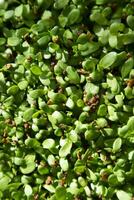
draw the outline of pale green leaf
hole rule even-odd
[[[126,192],[122,190],[118,190],[116,193],[117,196],[119,200],[132,200],[132,195],[131,194]]]
[[[28,185],[25,185],[24,191],[26,196],[31,196],[33,191],[32,190],[31,186],[27,184]]]
[[[122,143],[122,139],[120,138],[118,138],[114,141],[113,146],[113,152],[115,153],[119,151],[120,151]]]
[[[117,56],[117,53],[115,52],[111,52],[107,54],[103,57],[102,58],[99,63],[100,70],[101,69],[109,69],[110,65],[111,67],[112,65],[116,60]]]
[[[49,138],[45,140],[44,140],[42,144],[44,146],[42,147],[46,149],[50,149],[54,147],[55,147],[55,143],[54,139]]]
[[[59,151],[59,156],[62,157],[66,157],[69,153],[70,155],[70,153],[72,146],[72,142],[70,140],[66,140],[65,144],[63,145]]]

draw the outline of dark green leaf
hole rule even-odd
[[[75,23],[79,20],[80,14],[80,10],[78,9],[74,9],[69,13],[68,18],[68,24],[71,25]]]

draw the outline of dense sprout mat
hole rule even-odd
[[[134,0],[19,0],[0,0],[0,199],[5,200],[124,200],[134,200],[134,195],[134,83]]]

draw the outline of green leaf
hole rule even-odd
[[[85,179],[81,176],[79,176],[78,179],[79,184],[83,187],[86,187],[87,183],[86,179]]]
[[[19,6],[15,8],[15,16],[17,17],[21,17],[23,13],[23,8],[24,10],[23,4],[19,5]]]
[[[110,176],[109,174],[108,181],[108,182],[110,186],[114,186],[114,187],[119,185],[119,183],[116,175],[115,174],[111,174]]]
[[[113,146],[113,152],[115,153],[119,151],[120,151],[122,143],[122,139],[120,138],[118,138],[114,141]]]
[[[118,120],[118,116],[116,110],[116,108],[114,106],[110,105],[109,104],[107,108],[108,108],[109,119],[112,121],[117,121]]]
[[[10,192],[13,191],[17,190],[22,184],[23,183],[17,182],[16,183],[12,183],[8,184],[8,188]]]
[[[70,153],[72,146],[72,142],[70,140],[66,140],[65,144],[60,148],[59,153],[60,158],[61,157],[66,157],[69,153],[70,155]]]
[[[83,160],[77,160],[74,167],[74,171],[79,174],[84,172],[86,168],[85,163]]]
[[[118,128],[118,134],[120,137],[124,137],[128,131],[128,126],[126,125],[120,128]]]
[[[69,13],[68,18],[68,24],[71,25],[78,21],[80,16],[80,10],[78,9],[74,9]]]
[[[87,93],[87,97],[90,98],[95,95],[98,94],[99,90],[99,86],[89,82],[90,83],[87,82],[85,86],[85,92]]]
[[[117,53],[115,52],[111,52],[107,54],[100,60],[99,64],[99,68],[102,69],[109,69],[110,66],[115,62],[117,57]]]
[[[33,66],[29,69],[31,70],[33,74],[38,76],[42,74],[42,72],[40,68],[41,67],[36,66]]]
[[[89,141],[93,140],[95,138],[97,138],[95,137],[99,134],[97,134],[95,129],[91,128],[93,129],[86,130],[85,133],[85,139]]]
[[[57,18],[59,19],[59,23],[61,27],[65,27],[68,21],[68,18],[62,15],[61,15]]]
[[[95,21],[97,24],[102,25],[106,25],[107,24],[107,20],[103,14],[99,12],[94,12],[94,13],[90,15],[90,19],[91,21]]]
[[[56,118],[55,119],[52,115],[48,115],[48,119],[51,123],[54,129],[56,128],[57,121]]]
[[[119,94],[115,96],[116,102],[119,104],[117,105],[121,107],[122,106],[123,106],[124,95],[120,94],[122,95]]]
[[[0,46],[4,45],[6,43],[6,39],[2,37],[0,37]]]
[[[24,190],[26,196],[31,196],[33,191],[32,190],[31,186],[27,184],[26,183]]]
[[[35,112],[36,111],[35,108],[29,108],[24,112],[23,117],[23,119],[26,121],[28,121],[32,119],[32,116]]]
[[[15,165],[22,165],[24,160],[23,159],[23,158],[18,157],[14,157],[13,161]]]
[[[75,130],[71,130],[69,134],[69,139],[74,143],[76,143],[78,140],[78,136],[76,131]]]
[[[8,187],[9,182],[11,182],[11,179],[7,176],[2,176],[4,177],[0,178],[0,191],[2,191],[2,192],[6,190]]]
[[[124,170],[118,169],[120,170],[115,171],[114,173],[117,177],[117,178],[120,183],[124,183],[125,179],[125,174]]]
[[[56,190],[55,189],[53,185],[49,185],[46,184],[42,186],[51,193],[55,193]]]
[[[59,50],[59,45],[53,42],[50,42],[49,45],[49,52],[52,53],[53,53]]]
[[[110,46],[111,44],[109,36],[109,31],[108,30],[104,30],[102,31],[101,29],[99,33],[96,33],[96,36],[97,34],[99,38],[99,42],[103,44],[104,45],[108,44],[108,41]]]
[[[101,128],[107,127],[108,125],[108,123],[106,119],[101,117],[100,119],[99,117],[96,121],[97,126]]]
[[[82,44],[87,43],[89,41],[87,35],[85,33],[81,33],[83,34],[80,34],[77,40],[78,45],[79,43]],[[72,34],[71,32],[70,34]],[[70,38],[69,37],[69,39],[70,39]],[[71,39],[72,39],[72,38],[71,37]]]
[[[127,18],[127,23],[131,29],[134,29],[134,16],[133,15],[129,15]]]
[[[97,181],[97,177],[93,171],[87,168],[86,171],[87,176],[94,182]]]
[[[22,191],[17,191],[12,193],[12,198],[16,200],[22,199],[22,198],[24,194],[24,192]]]
[[[124,25],[124,24],[119,22],[115,22],[111,24],[110,29],[110,33],[113,35],[117,35],[118,33],[118,31],[123,31],[125,26]]]
[[[99,47],[99,43],[91,41],[92,42],[87,42],[84,44],[78,44],[78,49],[80,52],[82,56],[86,56],[93,53],[98,50],[100,46]]]
[[[132,91],[133,91],[131,87],[129,86],[128,86],[123,90],[125,91],[125,95],[127,99],[133,99],[133,95]]]
[[[99,5],[105,4],[107,1],[108,0],[96,0],[96,4]]]
[[[48,164],[51,166],[53,166],[54,165],[56,160],[54,156],[53,155],[49,155],[47,159]]]
[[[34,138],[27,138],[25,141],[26,146],[33,148],[37,148],[40,147],[40,142],[38,141]]]
[[[21,28],[16,30],[16,34],[18,38],[19,36],[19,38],[24,37],[29,33],[29,29],[25,27],[26,28]],[[29,35],[28,34],[28,36],[29,36]]]
[[[1,72],[0,73],[0,91],[3,92],[5,88],[5,82],[6,84],[4,74]]]
[[[8,45],[11,46],[15,46],[19,45],[20,41],[20,39],[19,38],[14,36],[15,37],[9,37],[7,41]]]
[[[25,161],[24,165],[20,167],[20,171],[24,174],[29,174],[35,170],[36,166],[35,159],[35,155],[33,154],[29,154],[25,156],[24,161]]]
[[[66,70],[70,83],[78,84],[80,82],[80,78],[78,73],[73,67],[69,66],[66,68]]]
[[[101,104],[98,109],[97,114],[97,115],[102,116],[106,116],[107,112],[107,108],[105,104]]]
[[[60,161],[59,161],[61,169],[64,171],[67,171],[69,167],[69,165],[68,160],[67,160],[64,158],[60,158]]]
[[[38,168],[38,173],[41,175],[45,175],[50,173],[49,168],[44,166],[39,165]]]
[[[21,90],[25,90],[27,88],[28,84],[29,83],[25,80],[24,80],[18,83],[19,90],[20,89]]]
[[[121,69],[121,74],[123,79],[124,78],[129,75],[130,72],[133,67],[134,63],[134,61],[132,57],[128,59],[123,65]]]
[[[42,89],[37,89],[30,91],[29,94],[31,98],[36,99],[44,95],[44,90]]]
[[[66,200],[66,188],[62,186],[58,186],[56,189],[55,196],[56,194],[56,199],[59,200]]]
[[[13,17],[14,11],[13,10],[9,10],[5,12],[4,15],[4,19],[7,20]]]
[[[45,140],[44,140],[42,144],[43,146],[43,148],[48,149],[53,149],[51,148],[55,147],[55,143],[54,139],[49,138]]]
[[[122,190],[118,190],[116,193],[117,196],[119,200],[132,200],[132,195],[131,194],[126,192]]]
[[[87,71],[93,71],[93,70],[95,67],[97,63],[97,59],[93,58],[89,58],[91,59],[87,59],[84,61],[82,63],[83,68]]]
[[[115,35],[110,35],[109,38],[109,45],[113,48],[115,48],[117,45],[117,41],[118,43],[117,38],[117,36]]]
[[[51,39],[49,35],[46,35],[42,37],[38,40],[37,41],[37,42],[40,46],[47,45]]]
[[[71,98],[68,98],[66,104],[67,107],[71,109],[73,109],[75,105],[74,102]]]
[[[19,89],[20,88],[16,85],[12,85],[14,86],[9,87],[7,91],[7,94],[14,95],[16,95],[18,93]]]
[[[62,9],[63,8],[68,4],[69,0],[56,0],[54,4],[54,8],[57,9]]]
[[[122,41],[124,45],[126,45],[134,43],[134,33],[127,33],[129,34],[125,34],[121,36]]]
[[[80,189],[78,188],[78,184],[75,182],[73,180],[67,189],[67,193],[68,193],[72,194],[70,195],[70,199],[74,198],[71,196],[76,196],[80,193]],[[83,190],[83,189],[82,188],[82,190]]]
[[[51,100],[53,103],[59,103],[57,104],[65,102],[66,101],[66,97],[65,94],[59,93],[55,93],[51,91],[48,91],[48,96]]]
[[[115,76],[114,76],[110,73],[108,73],[107,78],[107,83],[110,89],[111,89],[111,93],[114,94],[118,94],[120,91],[120,87],[118,81]]]
[[[127,126],[129,130],[134,130],[134,116],[133,116],[131,117],[130,117],[127,123]]]
[[[53,119],[57,121],[57,123],[60,123],[64,121],[64,117],[61,112],[57,111],[55,111],[52,113],[52,117],[55,118]]]
[[[39,110],[32,115],[32,118],[37,118],[45,112],[43,110]],[[44,126],[44,123],[46,122],[46,119],[45,118],[42,118],[36,121],[38,121],[37,124],[39,125],[40,123],[39,122],[41,122],[41,125],[43,123]],[[39,124],[38,123],[39,123]]]

